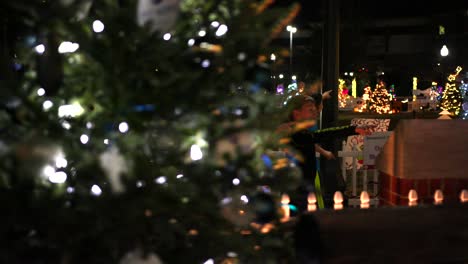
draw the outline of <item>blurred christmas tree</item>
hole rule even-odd
[[[381,80],[376,86],[375,90],[372,93],[369,99],[369,111],[371,112],[375,112],[379,114],[389,113],[391,110],[391,96],[387,91],[385,83]]]
[[[445,89],[442,96],[441,109],[446,110],[450,112],[455,116],[459,114],[461,109],[462,103],[462,96],[460,92],[460,91],[456,85],[456,78],[462,69],[461,67],[457,67],[456,72],[448,77],[448,81],[446,84]]]
[[[0,263],[134,263],[147,255],[153,263],[209,263],[226,261],[246,263],[290,263],[292,255],[289,233],[280,225],[273,225],[273,229],[258,229],[265,223],[277,221],[280,192],[294,189],[298,178],[297,169],[289,166],[274,169],[275,157],[264,154],[277,141],[270,139],[279,100],[266,91],[271,88],[266,55],[273,52],[264,43],[278,27],[278,18],[293,19],[283,10],[268,8],[272,1],[257,2],[236,0],[149,1],[109,0],[98,1],[86,0],[34,1],[2,1],[0,8],[2,23],[0,66],[1,104],[0,115],[0,191],[2,206]]]

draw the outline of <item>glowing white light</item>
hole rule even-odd
[[[71,124],[68,122],[67,121],[63,121],[61,124],[63,125],[61,126],[67,130],[69,130],[71,128]]]
[[[65,172],[61,171],[55,173],[49,177],[49,181],[53,183],[63,183],[65,182],[67,178],[67,174]]]
[[[168,181],[167,180],[165,176],[161,176],[159,177],[154,181],[158,184],[164,184]]]
[[[76,117],[82,115],[84,112],[84,110],[82,106],[78,103],[72,103],[74,104],[67,105],[63,105],[58,108],[58,116],[61,117]]]
[[[105,145],[108,145],[109,144],[109,140],[108,139],[104,139],[104,141],[103,141]]]
[[[95,20],[92,25],[93,29],[93,30],[95,33],[99,33],[103,32],[105,27],[103,23],[99,20]]]
[[[227,256],[231,258],[235,258],[239,255],[235,252],[229,252],[228,251]]]
[[[58,50],[59,53],[71,53],[77,51],[79,47],[79,45],[78,43],[74,43],[67,41],[63,42],[62,42],[59,47]]]
[[[221,24],[217,21],[213,21],[212,23],[211,21],[211,26],[216,28],[217,27]]]
[[[246,53],[242,52],[238,54],[238,60],[240,61],[244,61],[246,58]]]
[[[221,200],[221,204],[226,205],[232,202],[232,198],[230,197],[226,197]]]
[[[119,125],[119,130],[121,133],[125,133],[129,131],[129,127],[128,123],[124,122],[121,122]]]
[[[440,51],[441,56],[445,56],[444,57],[449,55],[449,51],[446,45],[443,45],[443,46]]]
[[[66,191],[68,192],[66,193],[72,193],[76,190],[72,187],[67,187]]]
[[[190,156],[193,161],[201,160],[203,158],[203,154],[201,150],[200,146],[199,146],[195,144],[191,146],[190,152]]]
[[[279,76],[280,79],[283,79],[284,77],[283,73],[282,75],[281,73]]]
[[[214,264],[214,260],[213,259],[209,259],[202,264]]]
[[[169,33],[167,33],[163,35],[163,39],[167,41],[171,39],[171,34]]]
[[[240,184],[240,180],[238,178],[234,178],[232,181],[233,185],[237,185],[236,186]]]
[[[348,72],[345,72],[344,75],[347,76],[348,74]]]
[[[270,57],[270,60],[275,61],[276,59],[276,55],[272,53]]]
[[[83,144],[87,144],[89,141],[89,136],[85,134],[84,134],[80,136],[80,142]]]
[[[297,80],[297,76],[295,75],[293,75],[292,78],[292,80]]]
[[[203,68],[208,68],[210,65],[210,61],[208,59],[204,59],[206,60],[203,60],[201,64]]]
[[[224,25],[220,25],[215,34],[219,37],[222,36],[227,33],[228,29],[228,27],[227,26],[223,24]]]
[[[96,196],[100,196],[102,193],[102,192],[101,188],[97,185],[93,185],[91,188],[91,193]]]
[[[137,189],[138,188],[142,188],[144,186],[144,182],[142,181],[137,181],[136,184]]]
[[[43,170],[43,174],[47,177],[50,177],[54,175],[55,174],[55,170],[52,166],[48,165],[46,165]]]
[[[288,25],[286,29],[287,29],[287,31],[294,33],[298,32],[297,31],[297,28],[290,25]]]
[[[200,30],[198,33],[198,34],[200,37],[204,37],[206,35],[206,31],[204,30]]]
[[[58,155],[55,159],[55,166],[58,168],[66,168],[68,164],[67,160],[61,155]]]
[[[383,72],[380,74],[384,75],[386,73]]]
[[[195,40],[194,39],[190,39],[189,38],[188,43],[189,46],[193,46],[195,44]]]
[[[355,74],[352,72],[350,72],[349,75],[352,76]]]
[[[180,179],[184,177],[184,175],[183,174],[179,174],[175,177],[178,179]]]
[[[94,126],[95,125],[91,122],[87,122],[86,125],[87,129],[92,129]]]
[[[43,108],[44,110],[48,110],[53,107],[53,103],[49,100],[46,100],[43,104]]]
[[[246,195],[242,195],[241,198],[240,198],[243,203],[247,204],[249,201],[248,197]]]
[[[45,94],[45,89],[41,88],[40,87],[37,91],[37,95],[40,96],[44,96]]]
[[[45,51],[45,46],[42,44],[40,44],[35,47],[35,51],[39,54],[43,54]]]

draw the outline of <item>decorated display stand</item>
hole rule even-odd
[[[411,199],[410,190],[414,190],[414,198],[421,203],[432,203],[434,192],[439,189],[443,194],[444,200],[448,202],[457,200],[460,192],[468,187],[468,175],[466,170],[468,162],[468,122],[461,120],[402,120],[388,140],[376,161],[376,165],[380,175],[380,199],[383,204],[390,205],[407,205]]]
[[[337,153],[341,160],[341,171],[343,179],[347,184],[345,195],[348,197],[348,206],[355,207],[360,206],[360,193],[365,190],[370,196],[370,206],[376,206],[379,204],[377,195],[378,193],[378,175],[374,165],[375,158],[380,148],[386,142],[380,140],[382,135],[387,135],[390,119],[366,119],[356,118],[351,121],[351,125],[362,126],[372,126],[374,131],[373,135],[365,137],[360,135],[349,136],[343,143],[342,150]]]

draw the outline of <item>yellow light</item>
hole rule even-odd
[[[81,115],[84,113],[84,109],[83,108],[80,104],[79,102],[75,102],[69,105],[63,105],[58,108],[58,116],[61,117],[76,117]]]
[[[445,27],[441,25],[439,25],[439,35],[444,35],[445,33]]]
[[[413,90],[417,90],[417,80],[418,82],[417,78],[418,77],[413,77]],[[416,95],[413,95],[413,101],[416,101]]]
[[[357,96],[357,87],[356,78],[354,78],[352,82],[352,95],[355,99]]]

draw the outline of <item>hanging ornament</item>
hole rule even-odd
[[[247,155],[253,152],[255,148],[256,144],[255,139],[255,133],[251,131],[242,131],[222,138],[216,142],[215,152],[214,156],[217,164],[223,167],[229,159],[235,159],[243,155]]]
[[[152,32],[157,31],[163,33],[168,32],[172,28],[176,21],[180,11],[180,4],[181,0],[139,0],[137,10],[137,23],[142,26],[149,24],[150,28]]]
[[[130,252],[129,252],[121,259],[120,264],[161,264],[163,263],[161,259],[155,254],[154,253],[150,253],[145,256],[142,250],[140,249],[136,249]]]
[[[105,152],[101,154],[99,158],[100,164],[107,176],[112,190],[115,193],[120,193],[125,191],[123,183],[121,178],[122,174],[128,172],[128,167],[124,159],[116,146],[113,146]]]
[[[249,201],[249,197],[245,194],[238,192],[232,192],[227,195],[221,202],[221,215],[227,220],[233,224],[240,227],[244,226],[248,226],[255,218],[255,213],[253,209],[252,203]]]

